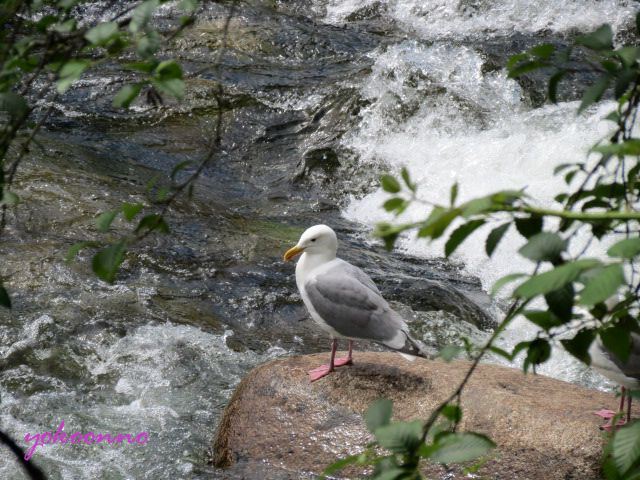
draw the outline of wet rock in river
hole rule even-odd
[[[213,458],[216,466],[227,467],[238,463],[244,465],[258,464],[289,472],[289,478],[299,478],[319,473],[338,458],[362,451],[371,438],[361,418],[368,405],[377,398],[384,397],[394,400],[394,420],[425,419],[440,401],[444,400],[461,379],[469,366],[468,362],[446,363],[419,359],[412,363],[393,353],[355,353],[355,366],[340,368],[336,373],[310,385],[306,371],[327,360],[327,354],[293,357],[268,363],[254,369],[238,386],[223,415],[213,446]],[[519,370],[486,364],[479,366],[464,392],[462,402],[464,414],[460,429],[488,434],[498,445],[477,473],[495,479],[525,478],[530,480],[577,479],[599,479],[599,463],[604,440],[598,428],[601,421],[592,411],[615,404],[615,396],[542,376],[525,375]],[[425,473],[431,477],[456,479],[467,478],[458,466],[446,471],[441,465],[425,465]],[[348,478],[359,477],[357,469],[342,472]]]

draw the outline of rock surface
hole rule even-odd
[[[394,400],[394,420],[425,419],[435,406],[450,394],[466,372],[470,363],[461,361],[448,363],[418,359],[412,363],[393,353],[355,353],[355,366],[339,368],[336,373],[310,385],[306,372],[327,360],[327,354],[315,354],[274,361],[257,367],[238,386],[223,415],[213,446],[214,463],[221,467],[256,464],[273,466],[281,472],[280,478],[304,478],[320,472],[338,458],[359,452],[371,439],[361,418],[368,405],[376,398],[385,397]],[[464,412],[461,429],[488,434],[499,445],[477,473],[483,478],[508,479],[600,479],[598,466],[605,435],[598,430],[602,420],[591,413],[601,408],[615,408],[617,401],[613,394],[596,391],[542,376],[525,375],[519,370],[486,364],[479,366],[465,389],[462,400]],[[425,473],[436,478],[448,473],[447,479],[465,478],[457,466],[447,471],[441,465],[427,465]],[[357,477],[359,472],[352,470],[343,473],[345,477]]]

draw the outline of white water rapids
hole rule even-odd
[[[552,2],[511,1],[477,2],[491,6],[477,14],[470,14],[448,2],[386,1],[385,8],[413,37],[374,52],[375,63],[370,74],[360,86],[360,92],[371,104],[361,112],[359,124],[345,137],[344,145],[357,153],[361,161],[381,165],[394,174],[405,166],[419,187],[419,197],[434,203],[448,204],[451,185],[459,182],[459,202],[504,189],[524,188],[544,206],[554,206],[553,198],[566,187],[561,176],[552,176],[557,164],[583,161],[591,147],[610,132],[613,124],[602,119],[614,108],[613,102],[604,102],[577,116],[578,102],[566,102],[534,109],[525,102],[522,90],[516,82],[507,78],[504,70],[484,72],[483,67],[486,59],[472,47],[458,45],[446,39],[476,36],[482,31],[489,35],[548,29],[558,32],[594,28],[607,21],[618,29],[632,18],[632,9],[626,2],[569,2],[561,7]],[[451,259],[464,265],[465,271],[480,278],[487,292],[496,280],[509,273],[531,271],[531,264],[517,253],[523,238],[511,228],[490,260],[485,254],[484,241],[493,224],[478,229],[458,249]],[[425,218],[429,210],[422,204],[413,204],[399,219],[385,212],[381,205],[390,196],[379,190],[361,198],[352,198],[343,213],[345,217],[372,227],[380,221],[415,221]],[[543,374],[592,386],[604,387],[611,386],[605,379],[591,372],[560,349],[555,349],[552,359],[538,371]],[[429,243],[414,236],[402,236],[397,245],[402,251],[426,258],[443,257],[445,238]],[[503,346],[512,347],[520,341],[532,338],[536,328],[518,318],[501,339]],[[330,20],[338,23],[363,2],[333,2],[327,15]],[[589,246],[588,254],[604,255],[609,239]],[[580,251],[588,238],[578,236],[572,243],[571,250]]]

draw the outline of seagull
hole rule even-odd
[[[428,358],[428,354],[424,345],[410,336],[408,327],[400,315],[389,306],[370,277],[359,268],[337,257],[338,241],[335,232],[327,225],[315,225],[304,232],[296,245],[284,253],[284,261],[288,261],[301,254],[296,266],[296,282],[304,303],[311,316],[322,329],[330,335],[332,341],[330,362],[308,372],[311,383],[333,372],[335,367],[353,364],[352,351],[354,340],[371,340],[407,356],[412,360],[417,356]],[[349,339],[348,357],[343,358],[335,358],[339,338]]]
[[[591,358],[591,366],[604,376],[621,385],[621,399],[618,413],[607,409],[603,409],[594,413],[599,416],[609,420],[600,428],[609,431],[613,428],[612,422],[614,417],[619,413],[624,414],[624,409],[625,395],[627,400],[627,408],[626,417],[619,420],[616,426],[620,426],[625,424],[630,421],[632,397],[628,390],[640,389],[640,335],[632,332],[631,337],[632,342],[630,355],[626,362],[622,362],[619,358],[604,346],[599,338],[593,342],[589,350]]]

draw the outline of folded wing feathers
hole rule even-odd
[[[374,341],[408,356],[428,358],[432,357],[423,343],[411,337],[407,325],[400,315],[391,308],[381,295],[368,275],[357,267],[343,262],[330,270],[309,280],[305,286],[309,298],[315,309],[325,322],[342,335],[349,338],[360,338]]]

